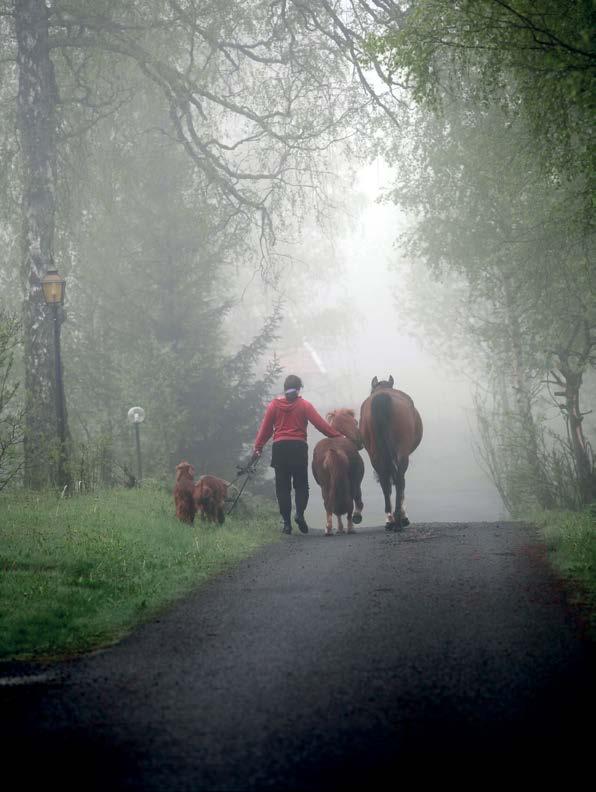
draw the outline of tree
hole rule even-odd
[[[247,369],[242,384],[244,415],[234,423],[220,418],[221,411],[238,387],[225,373],[226,365],[239,354],[228,341],[233,329],[228,326],[238,262],[247,257],[247,230],[241,215],[222,224],[220,207],[210,200],[182,150],[160,132],[160,110],[151,87],[142,86],[118,125],[98,124],[88,134],[85,152],[70,151],[70,160],[77,163],[80,178],[69,201],[65,223],[71,233],[59,240],[60,256],[68,262],[74,279],[65,356],[67,363],[66,378],[76,449],[74,478],[92,485],[100,478],[106,484],[118,477],[118,467],[135,470],[129,451],[134,447],[125,431],[125,413],[130,406],[141,403],[148,416],[143,428],[144,476],[167,479],[180,459],[189,458],[200,468],[230,475],[241,451],[246,422],[254,421],[261,404],[245,397],[253,389],[267,388],[268,378]],[[242,335],[243,343],[254,333],[257,355],[265,356],[271,333],[261,323]],[[144,130],[131,152],[129,124]]]
[[[274,241],[274,224],[288,203],[294,215],[299,214],[298,190],[316,190],[328,147],[344,134],[344,124],[357,114],[363,103],[358,82],[345,80],[345,65],[324,37],[309,22],[299,4],[241,0],[206,2],[163,0],[131,0],[118,4],[80,0],[74,3],[28,0],[3,6],[1,28],[3,51],[14,56],[18,69],[5,71],[18,85],[17,113],[22,175],[22,281],[25,292],[24,320],[27,420],[25,439],[25,480],[30,487],[43,485],[54,431],[50,407],[53,389],[50,343],[38,283],[55,258],[57,206],[72,178],[65,143],[116,113],[124,114],[139,84],[156,88],[166,117],[160,128],[190,157],[207,201],[217,206],[221,227],[239,220],[259,233],[262,256],[266,257]]]
[[[388,73],[406,83],[418,104],[404,133],[389,136],[387,147],[398,174],[391,199],[415,212],[415,227],[406,250],[446,279],[456,277],[464,289],[449,318],[459,314],[462,335],[485,378],[485,387],[499,407],[491,412],[482,398],[478,402],[488,465],[502,476],[498,486],[509,507],[519,507],[529,491],[546,507],[554,503],[552,451],[544,443],[544,381],[550,369],[563,365],[567,349],[583,373],[591,363],[595,307],[591,262],[594,241],[591,205],[594,148],[590,146],[595,56],[593,45],[593,4],[537,0],[420,1],[403,5],[404,13],[369,35],[367,49]],[[587,440],[582,435],[578,390],[583,374],[567,379],[559,369],[549,375],[565,385],[565,413],[574,415],[575,436],[565,447],[574,460],[580,503],[591,499],[595,474]],[[511,471],[511,461],[524,459],[525,494],[505,475],[499,454]],[[444,338],[454,330],[446,317],[428,317]]]
[[[418,112],[412,122],[412,134],[405,157],[402,146],[395,145],[394,160],[399,167],[393,200],[415,212],[417,219],[406,241],[406,251],[445,280],[454,278],[463,285],[446,314],[437,314],[435,303],[429,311],[422,293],[415,314],[442,339],[464,342],[496,407],[489,408],[484,398],[478,400],[480,423],[492,420],[492,432],[484,430],[485,460],[494,473],[500,471],[498,487],[509,507],[531,503],[534,496],[543,507],[552,507],[557,499],[551,471],[550,454],[544,440],[545,402],[544,381],[554,356],[552,350],[570,347],[584,371],[591,361],[584,339],[592,339],[596,323],[596,304],[589,264],[590,234],[575,222],[573,195],[566,184],[557,184],[542,167],[522,118],[497,106],[477,106],[475,99],[462,100],[452,96],[449,102],[444,96],[441,114]],[[587,442],[579,436],[573,451],[582,503],[590,500],[594,477]],[[493,440],[498,427],[500,445],[498,454]],[[583,335],[577,333],[577,322],[585,329]]]
[[[444,98],[456,92],[474,98],[478,104],[498,104],[519,112],[540,149],[543,165],[563,176],[580,180],[579,190],[587,198],[593,172],[593,156],[590,121],[594,105],[593,81],[596,64],[594,45],[594,6],[589,0],[460,0],[417,0],[407,4],[407,11],[400,18],[400,24],[370,36],[368,46],[373,56],[381,60],[390,73],[399,73],[420,102],[435,109],[440,107]]]
[[[0,310],[0,491],[12,482],[19,474],[23,464],[22,455],[20,449],[23,437],[23,410],[19,400],[19,382],[14,379],[14,370],[15,349],[20,340],[20,324],[18,320],[4,310]]]

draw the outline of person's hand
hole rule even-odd
[[[254,450],[250,458],[246,460],[243,464],[237,465],[238,476],[243,475],[251,470],[254,465],[259,458],[261,454],[261,452]]]

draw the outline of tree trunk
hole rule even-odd
[[[512,356],[514,386],[516,409],[520,423],[520,431],[525,453],[526,462],[534,484],[536,497],[541,507],[548,509],[554,507],[554,499],[545,479],[540,457],[536,427],[532,410],[532,403],[530,391],[527,381],[522,342],[522,334],[513,290],[509,275],[505,275],[503,279],[506,312]]]
[[[26,413],[24,449],[25,459],[25,487],[39,488],[57,482],[57,461],[61,455],[56,417],[56,386],[52,318],[44,303],[40,282],[46,271],[53,268],[56,167],[55,117],[57,94],[53,65],[49,53],[48,30],[48,10],[44,0],[17,0],[14,4],[19,80],[17,104],[17,122],[21,147],[23,192],[22,201],[22,278],[24,290],[23,322],[24,334]]]
[[[593,468],[587,440],[583,432],[583,417],[580,407],[580,390],[583,376],[581,371],[574,371],[565,354],[559,353],[560,363],[558,367],[565,380],[564,391],[560,394],[565,396],[565,406],[564,410],[568,424],[569,437],[573,453],[580,497],[583,505],[596,502],[596,473]]]

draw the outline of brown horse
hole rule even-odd
[[[313,451],[312,470],[315,480],[321,487],[326,514],[325,536],[333,535],[332,526],[332,515],[337,515],[338,533],[344,534],[342,515],[347,514],[347,533],[354,533],[353,523],[360,524],[363,505],[361,491],[361,484],[364,473],[364,463],[358,451],[363,447],[356,418],[353,410],[342,408],[334,411],[326,416],[329,423],[345,436],[340,438],[326,438],[318,442]]]
[[[376,375],[371,382],[371,395],[362,403],[360,417],[360,431],[362,439],[380,483],[385,499],[386,529],[395,531],[410,524],[404,508],[405,475],[409,462],[409,456],[420,444],[423,432],[422,420],[410,396],[403,392],[393,388],[394,380],[390,374],[388,381],[378,381]],[[391,507],[392,484],[396,487],[395,512]]]

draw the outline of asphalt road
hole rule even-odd
[[[594,714],[594,645],[584,637],[580,618],[567,606],[563,590],[546,566],[533,529],[509,523],[412,525],[398,535],[367,528],[352,536],[325,538],[321,532],[287,537],[218,578],[114,647],[79,660],[53,667],[3,667],[0,697],[3,778],[15,772],[19,789],[140,790],[327,790],[398,788],[412,771],[420,783],[431,778],[483,787],[495,780],[567,776],[591,761],[593,732],[584,722]]]

